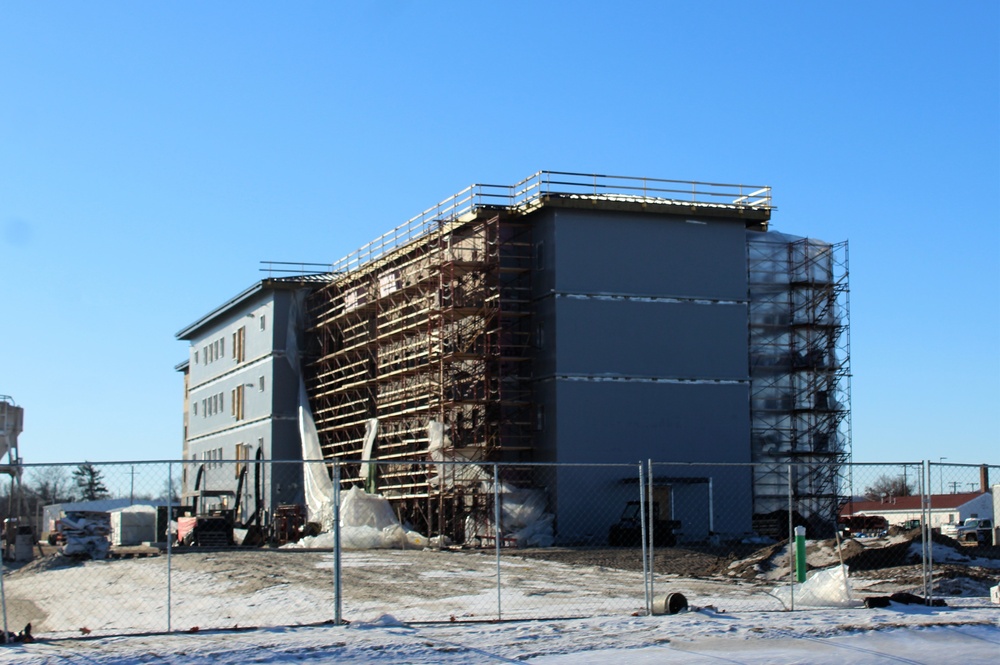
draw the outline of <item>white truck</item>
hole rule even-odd
[[[988,545],[992,544],[993,534],[993,525],[991,519],[979,518],[969,518],[955,528],[953,533],[948,530],[943,530],[944,535],[950,536],[959,542],[983,544]]]

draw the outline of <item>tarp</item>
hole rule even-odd
[[[304,306],[304,294],[298,293],[291,300],[287,329],[286,356],[291,369],[298,378],[298,423],[302,449],[304,496],[308,521],[319,524],[322,531],[329,531],[333,526],[333,483],[324,463],[318,435],[308,398],[304,378],[301,372],[298,355],[297,331],[300,324],[300,316]]]

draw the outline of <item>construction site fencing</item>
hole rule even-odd
[[[865,599],[905,593],[926,602],[1000,610],[987,596],[1000,575],[995,512],[1000,501],[1000,466],[944,464],[943,460],[885,464],[720,464],[643,461],[619,464],[511,464],[416,460],[325,462],[202,459],[188,461],[24,465],[22,474],[0,490],[0,510],[4,519],[2,595],[3,629],[16,632],[30,622],[36,634],[54,638],[354,622],[386,615],[405,622],[489,621],[671,612],[674,601],[733,612],[818,609],[812,582],[846,568],[850,576],[826,598],[826,606],[858,607]],[[394,496],[377,493],[383,478],[411,477],[419,491],[407,495],[405,483],[393,482]],[[777,486],[787,487],[786,500],[777,501]],[[360,477],[353,487],[339,480]]]

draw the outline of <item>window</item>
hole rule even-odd
[[[259,319],[259,321],[260,331],[264,331],[266,327],[266,316],[262,313]]]
[[[542,270],[544,267],[544,242],[542,241],[535,246],[535,270]]]
[[[541,322],[537,322],[535,330],[535,344],[536,348],[543,348],[544,344],[544,324]]]
[[[544,405],[538,404],[536,412],[536,430],[542,431],[544,426]]]
[[[259,377],[258,388],[259,392],[264,392],[265,388],[265,378],[263,375]]]
[[[224,358],[225,356],[225,337],[221,337],[219,341],[220,353],[220,358]]]
[[[196,400],[193,404],[193,415],[197,416],[196,415],[198,414],[198,404]]]
[[[199,352],[198,350],[194,350],[194,363],[197,364],[199,363]]]
[[[203,417],[207,417],[208,413],[207,404],[207,399],[202,399],[202,413]]]
[[[235,466],[235,477],[238,479],[245,465],[245,461],[249,459],[249,445],[242,443],[237,443],[235,449],[235,458],[237,462]]]
[[[237,421],[240,421],[244,419],[244,385],[240,384],[233,389],[231,393],[232,403],[231,412]]]
[[[233,349],[232,354],[237,363],[245,362],[245,326],[242,326],[233,333]]]

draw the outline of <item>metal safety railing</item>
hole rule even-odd
[[[677,180],[643,177],[551,171],[539,171],[512,185],[474,184],[430,207],[331,264],[302,264],[294,262],[265,262],[267,272],[294,272],[293,266],[302,266],[306,272],[348,273],[446,225],[482,208],[505,208],[522,212],[530,210],[552,197],[589,198],[604,200],[670,203],[710,207],[727,207],[737,209],[768,210],[772,208],[771,188],[767,186]]]

